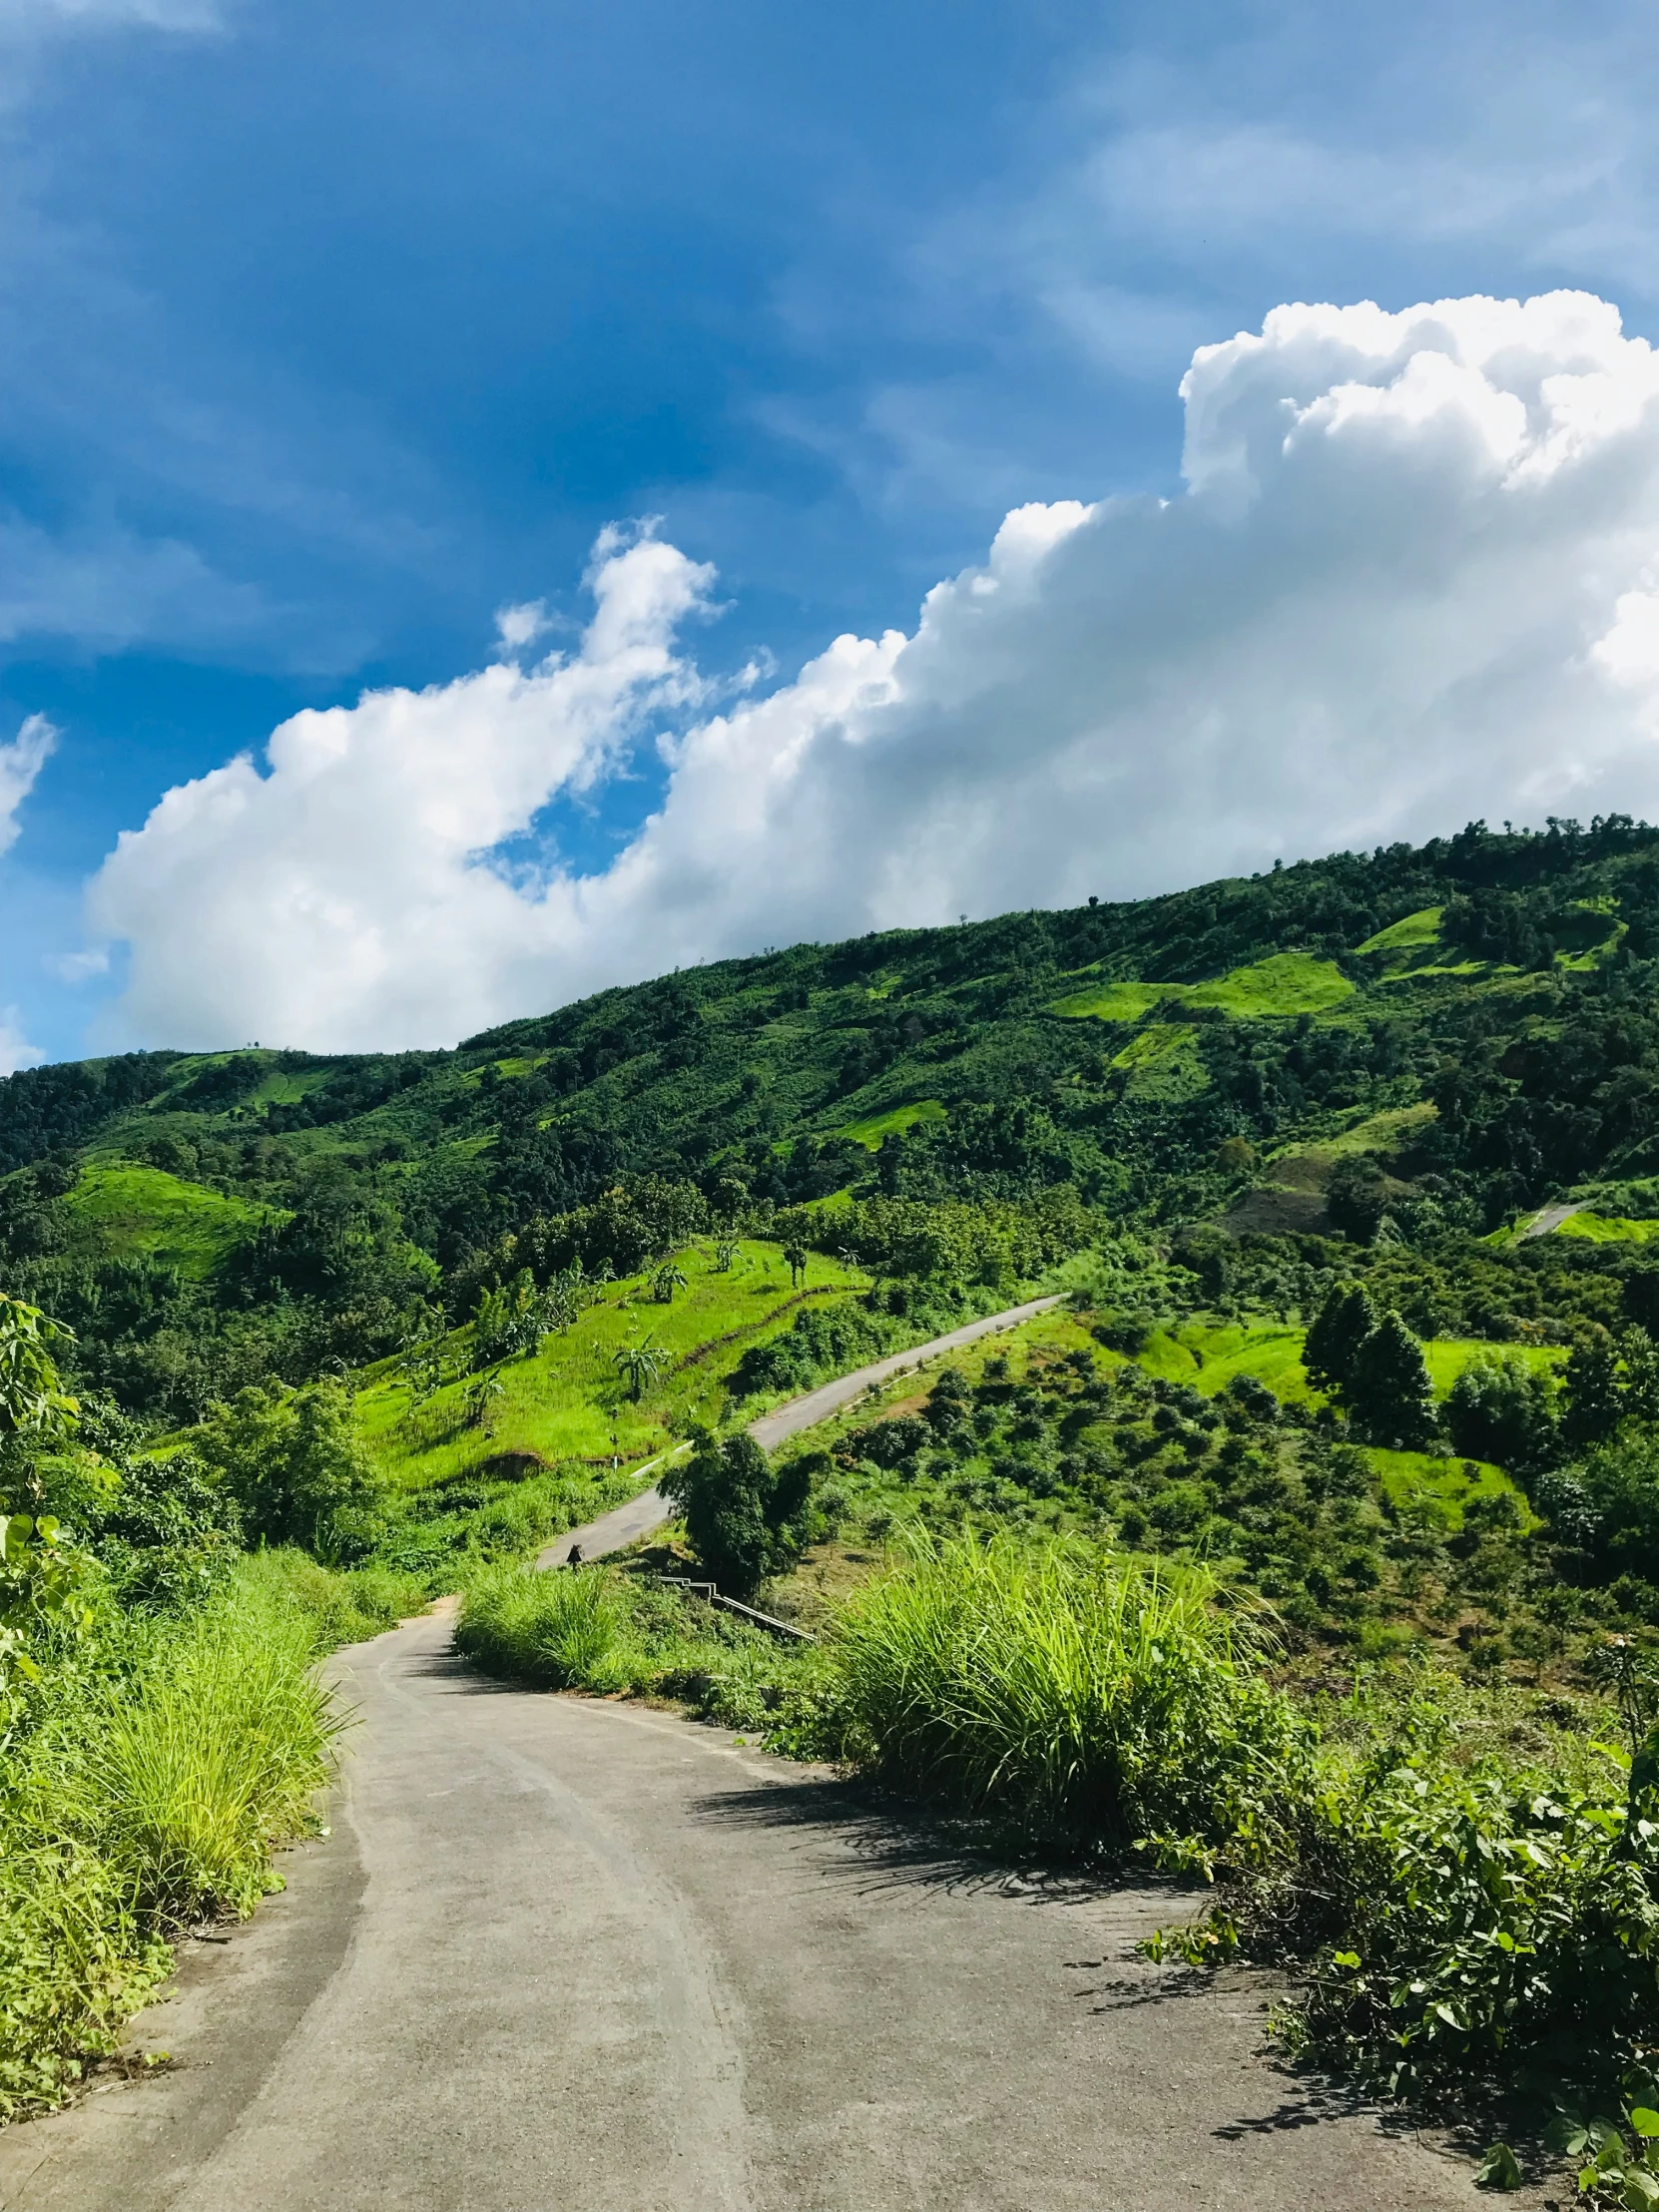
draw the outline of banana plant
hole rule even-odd
[[[613,1356],[613,1363],[627,1378],[633,1402],[639,1402],[646,1388],[653,1384],[667,1363],[667,1354],[647,1340],[620,1348]]]

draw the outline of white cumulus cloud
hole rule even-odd
[[[31,792],[57,741],[58,731],[45,717],[38,714],[26,717],[15,738],[8,743],[0,743],[0,855],[7,851],[18,835],[17,813]]]
[[[1197,351],[1185,378],[1184,492],[1026,506],[1009,513],[982,563],[934,587],[912,633],[836,640],[790,684],[661,739],[671,776],[660,807],[604,870],[513,872],[492,855],[559,793],[591,789],[664,717],[710,696],[675,633],[707,601],[713,575],[658,539],[602,539],[591,576],[597,609],[579,652],[526,671],[510,661],[421,694],[392,690],[281,726],[260,767],[247,757],[168,794],[141,830],[125,834],[90,889],[94,932],[132,946],[120,1034],[187,1045],[259,1036],[332,1048],[439,1041],[595,987],[763,943],[1167,888],[1286,857],[1454,829],[1468,817],[1659,810],[1659,360],[1602,299],[1566,291],[1521,302],[1472,297],[1408,307],[1282,305],[1261,329]]]

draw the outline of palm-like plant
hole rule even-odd
[[[724,1275],[731,1272],[739,1252],[739,1244],[735,1238],[728,1236],[722,1236],[717,1239],[715,1250],[715,1271]]]
[[[483,1423],[488,1412],[505,1394],[505,1386],[495,1373],[480,1378],[470,1386],[466,1394],[466,1402],[468,1425],[476,1426]]]
[[[655,1269],[650,1278],[652,1294],[656,1302],[667,1305],[671,1304],[676,1290],[688,1288],[688,1278],[673,1260],[666,1260]]]
[[[798,1287],[804,1279],[808,1269],[808,1255],[805,1247],[795,1241],[784,1248],[783,1258],[789,1269],[793,1286]]]
[[[646,1388],[653,1384],[667,1363],[667,1355],[649,1340],[621,1347],[612,1357],[613,1364],[627,1378],[633,1402],[639,1402]]]

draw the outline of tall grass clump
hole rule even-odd
[[[491,1672],[526,1680],[542,1687],[610,1692],[634,1687],[657,1670],[636,1636],[636,1608],[631,1593],[615,1573],[597,1565],[563,1572],[539,1573],[508,1565],[484,1570],[468,1588],[455,1632],[456,1648]]]
[[[302,1830],[315,1794],[327,1778],[329,1746],[339,1724],[313,1668],[316,1644],[312,1620],[257,1572],[241,1571],[222,1594],[157,1638],[129,1677],[91,1686],[52,1726],[45,1751],[61,1783],[58,1812],[114,1868],[144,1921],[164,1927],[202,1910],[246,1915],[273,1886],[270,1846]]]
[[[1220,1608],[1216,1583],[1202,1571],[1113,1554],[1063,1540],[999,1535],[917,1543],[913,1553],[852,1597],[830,1643],[830,1698],[847,1758],[881,1780],[1033,1836],[1116,1847],[1159,1835],[1216,1843],[1274,1820],[1307,1756],[1309,1732],[1255,1669],[1265,1634],[1258,1621]]]
[[[806,1649],[780,1647],[770,1636],[689,1596],[598,1564],[543,1574],[510,1564],[484,1568],[468,1585],[455,1631],[456,1648],[490,1673],[552,1689],[675,1698],[710,1720],[766,1733],[781,1749],[816,1751],[819,1744],[818,1654]]]
[[[241,1561],[205,1603],[181,1615],[114,1617],[100,1638],[44,1677],[30,1705],[15,1707],[0,1783],[0,2119],[59,2100],[89,2057],[113,2050],[124,2022],[172,1960],[167,1937],[200,1913],[246,1915],[279,1880],[273,1871],[272,1848],[307,1829],[316,1794],[327,1779],[338,1720],[313,1667],[320,1643],[317,1612],[294,1596],[290,1572],[277,1559]]]

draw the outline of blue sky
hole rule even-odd
[[[119,935],[105,976],[68,982],[60,962],[87,942],[81,885],[168,789],[254,749],[295,708],[353,702],[364,686],[444,684],[488,663],[497,608],[545,598],[552,643],[580,638],[589,549],[606,523],[658,515],[661,539],[719,571],[689,636],[706,691],[757,658],[764,692],[844,631],[913,630],[924,592],[982,557],[1005,511],[1027,502],[1180,491],[1181,375],[1197,347],[1254,328],[1281,301],[1411,301],[1582,286],[1618,303],[1628,332],[1656,335],[1652,23],[1638,8],[1092,6],[1072,0],[906,0],[824,11],[749,0],[611,0],[611,5],[284,0],[0,0],[0,741],[40,713],[60,732],[0,866],[0,1001],[32,1048],[60,1058],[105,1034],[127,974]],[[528,833],[575,873],[606,868],[664,793],[670,768],[648,745],[536,812]]]

